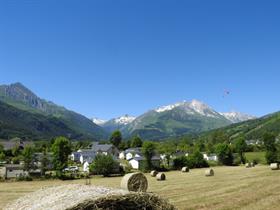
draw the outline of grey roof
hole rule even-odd
[[[92,163],[94,159],[93,157],[86,157],[84,161],[85,162]]]
[[[141,153],[141,148],[139,147],[135,147],[137,148],[129,148],[125,150],[125,153],[130,153],[128,152],[135,153]]]
[[[10,150],[14,148],[14,147],[18,145],[19,146],[22,148],[23,148],[27,145],[33,145],[33,143],[29,141],[15,140],[11,140],[7,141],[0,141],[0,144],[3,145],[5,151],[6,150]]]
[[[143,157],[135,157],[129,160],[131,160],[142,161],[146,159]],[[160,157],[156,156],[154,156],[153,155],[152,160],[160,160]]]
[[[23,165],[19,164],[6,164],[3,166],[7,168],[5,169],[12,169],[17,170],[22,169],[23,171]]]
[[[92,149],[93,151],[98,152],[98,151],[105,152],[109,151],[110,149],[114,147],[112,144],[93,144]]]
[[[77,152],[76,154],[80,153],[82,155],[89,155],[94,154],[95,156],[96,152],[97,151],[91,150],[82,150],[81,152]]]

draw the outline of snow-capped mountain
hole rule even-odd
[[[96,125],[102,126],[105,122],[106,124],[107,120],[100,119],[95,117],[96,118],[92,118],[93,123],[98,124]]]
[[[126,115],[118,117],[119,118],[114,118],[103,123],[104,124],[98,124],[102,127],[107,131],[109,132],[113,132],[115,130],[121,130],[126,126],[131,123],[137,118],[132,116],[126,114]]]
[[[112,119],[102,124],[95,122],[103,127],[106,131],[111,132],[117,129],[121,131],[124,137],[130,137],[128,136],[138,135],[146,139],[160,139],[190,133],[198,133],[200,132],[218,128],[234,123],[254,118],[251,116],[247,115],[235,112],[236,113],[220,113],[201,101],[195,100],[189,101],[184,101],[156,108],[145,113],[135,118],[131,116],[127,115]]]
[[[123,125],[126,125],[130,123],[137,118],[133,116],[130,116],[126,114],[126,115],[113,119],[115,123]]]
[[[256,117],[246,114],[238,112],[229,112],[225,113],[219,113],[222,115],[232,122],[232,123],[236,123],[249,120],[253,119],[257,118]]]
[[[183,111],[189,114],[199,114],[203,116],[212,117],[219,117],[220,114],[204,103],[194,99],[190,102],[185,101],[165,106],[160,107],[154,110],[159,113],[173,110],[174,109],[179,107],[183,109]]]

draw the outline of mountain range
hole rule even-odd
[[[197,133],[210,130],[246,120],[254,119],[256,117],[237,112],[219,113],[204,103],[197,100],[193,100],[190,102],[185,101],[157,108],[146,112],[138,117],[134,117],[126,115],[106,121],[100,119],[94,118],[93,121],[105,129],[106,131],[111,132],[117,129],[121,131],[125,137],[136,135],[138,135],[145,139],[150,139],[155,140],[184,134]]]
[[[107,139],[112,131],[119,129],[126,139],[137,134],[144,139],[155,140],[187,134],[198,133],[203,132],[248,120],[253,119],[255,117],[237,112],[223,113],[218,112],[204,103],[197,100],[193,100],[189,102],[185,101],[165,106],[162,106],[148,111],[137,117],[126,115],[106,121],[96,118],[90,120],[86,117],[80,114],[41,98],[19,82],[8,85],[0,85],[0,138],[24,137],[32,139],[49,139],[60,135],[79,140],[94,140]]]

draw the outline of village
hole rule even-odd
[[[90,172],[90,166],[98,155],[109,156],[119,165],[119,169],[115,170],[116,174],[133,171],[143,171],[146,164],[146,160],[141,147],[128,148],[124,150],[120,150],[112,144],[104,144],[97,142],[92,142],[89,147],[79,149],[76,151],[71,152],[67,159],[67,167],[63,168],[62,172],[64,173],[89,175],[94,173],[94,169]],[[0,162],[0,176],[2,180],[9,179],[20,180],[25,178],[23,177],[32,177],[39,178],[42,176],[54,174],[53,153],[51,152],[44,153],[40,152],[34,152],[30,161],[31,169],[26,170],[24,159],[14,162],[13,158],[8,164],[6,160]],[[160,170],[163,165],[168,165],[169,169],[173,168],[174,164],[173,160],[182,157],[188,157],[189,153],[187,152],[177,150],[171,154],[166,154],[157,152],[153,152],[151,159],[152,169],[156,169]],[[19,150],[24,151],[25,147],[30,147],[30,142],[24,142],[20,140],[15,143],[11,141],[7,142],[6,144],[2,142],[4,151],[11,150],[17,146],[18,146]],[[218,158],[216,154],[209,154],[202,152],[201,154],[204,160],[217,162]],[[44,164],[44,170],[42,167]]]

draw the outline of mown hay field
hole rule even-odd
[[[149,184],[148,191],[156,193],[167,199],[179,209],[245,209],[249,210],[254,209],[279,209],[280,197],[280,170],[274,171],[270,170],[268,166],[257,166],[253,168],[239,167],[214,167],[215,175],[211,177],[204,176],[205,169],[196,169],[192,170],[188,173],[183,173],[179,171],[166,172],[166,181],[157,181],[155,177],[151,177],[150,174],[146,174]],[[53,180],[51,181],[41,181],[0,183],[0,203],[2,207],[8,203],[29,192],[48,186],[63,185],[73,183],[85,183],[85,180],[65,181]],[[121,177],[104,178],[100,177],[95,177],[91,179],[91,185],[98,185],[119,188]]]

